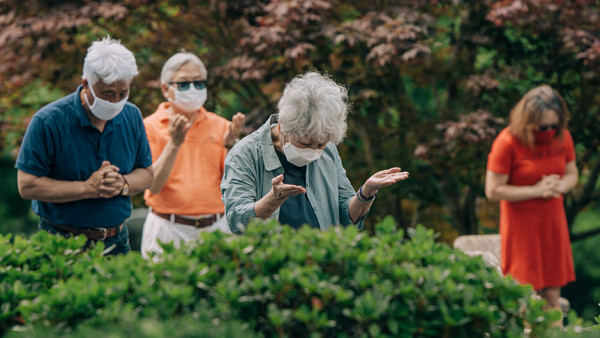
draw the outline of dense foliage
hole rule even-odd
[[[75,90],[79,83],[85,50],[93,41],[108,34],[119,39],[135,53],[141,73],[134,82],[131,100],[148,116],[162,99],[158,86],[159,71],[167,58],[181,49],[196,52],[209,68],[209,99],[206,107],[228,117],[240,110],[247,115],[246,134],[252,131],[271,114],[287,80],[311,68],[330,73],[334,79],[347,85],[353,106],[347,139],[339,146],[351,182],[357,187],[374,171],[395,165],[411,172],[410,179],[380,193],[368,220],[367,228],[386,215],[393,215],[404,229],[422,222],[441,232],[443,241],[450,242],[459,234],[497,231],[498,207],[482,198],[486,157],[495,135],[506,125],[509,110],[526,91],[545,82],[561,91],[573,115],[569,126],[575,141],[581,178],[576,190],[565,198],[573,242],[600,233],[600,221],[577,231],[572,227],[581,211],[597,210],[600,199],[600,78],[599,74],[600,38],[600,5],[592,0],[393,0],[371,1],[310,0],[173,0],[167,1],[131,0],[98,2],[89,0],[0,0],[0,173],[12,165],[31,115],[40,107]],[[15,175],[0,175],[0,232],[30,233],[35,226],[16,195]],[[576,304],[588,303],[588,313],[597,313],[599,274],[583,262],[570,299]],[[597,247],[597,236],[593,243],[580,246]]]
[[[559,312],[542,312],[543,301],[531,298],[532,290],[500,275],[478,258],[472,258],[443,244],[435,243],[432,231],[420,226],[409,231],[410,240],[405,240],[403,229],[397,230],[392,218],[387,218],[376,226],[376,234],[372,236],[353,227],[341,228],[323,232],[306,227],[298,231],[273,223],[251,225],[245,235],[232,237],[218,233],[203,233],[201,241],[178,251],[166,244],[164,258],[158,262],[146,261],[136,254],[110,258],[102,257],[102,244],[84,253],[80,249],[86,238],[65,239],[41,231],[27,240],[18,236],[0,236],[0,329],[24,331],[28,334],[42,330],[43,326],[63,332],[83,326],[80,331],[91,327],[124,328],[124,323],[180,320],[186,327],[194,321],[189,318],[205,318],[207,332],[223,332],[228,325],[267,336],[306,336],[449,337],[518,337],[522,336],[528,322],[533,336],[543,336],[549,322],[558,318]]]
[[[90,321],[72,330],[56,327],[52,329],[42,325],[25,328],[16,328],[5,336],[9,338],[23,337],[32,338],[135,338],[139,337],[148,338],[201,338],[247,338],[262,337],[248,328],[248,326],[232,320],[223,321],[215,318],[209,311],[205,311],[201,314],[183,315],[174,317],[167,320],[160,320],[156,318],[142,318],[134,311],[129,312],[121,311],[119,321],[108,324],[97,321]]]
[[[159,71],[166,58],[182,48],[199,54],[209,67],[210,97],[206,106],[228,117],[239,110],[247,114],[248,133],[261,124],[273,110],[285,83],[297,74],[313,68],[331,74],[336,80],[347,85],[354,108],[347,140],[339,147],[351,180],[358,185],[377,169],[398,165],[411,172],[411,180],[381,193],[372,215],[394,215],[403,228],[422,222],[434,224],[441,230],[448,223],[460,234],[477,233],[488,218],[496,220],[496,213],[479,212],[486,156],[494,136],[506,123],[509,110],[527,90],[546,82],[563,93],[573,114],[570,127],[577,145],[578,164],[583,174],[581,184],[567,200],[569,222],[577,213],[600,198],[598,179],[600,172],[600,122],[597,109],[600,103],[600,78],[598,74],[600,8],[595,1],[472,0],[460,1],[375,1],[297,0],[161,1],[133,0],[99,3],[86,0],[60,1],[1,1],[0,7],[0,62],[0,153],[13,159],[30,116],[43,105],[73,91],[79,83],[83,58],[91,42],[108,34],[120,39],[136,54],[141,74],[135,81],[131,99],[148,116],[162,99],[158,86]],[[600,226],[583,235],[574,234],[574,240],[599,232]],[[445,214],[440,222],[428,222],[441,211]]]

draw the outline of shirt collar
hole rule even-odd
[[[74,106],[76,114],[81,127],[89,126],[93,126],[82,103],[81,99],[81,95],[82,85],[80,85],[74,94],[75,95]],[[107,126],[111,124],[113,125],[117,125],[122,123],[123,117],[121,116],[123,112],[126,108],[128,104],[126,104],[122,111],[116,117],[111,120],[107,122]]]
[[[260,134],[261,144],[261,151],[265,168],[266,170],[271,171],[282,167],[273,145],[271,137],[271,127],[277,124],[279,119],[278,114],[272,114],[269,118],[265,124],[261,128]]]

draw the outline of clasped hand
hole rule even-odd
[[[124,178],[119,173],[119,168],[112,164],[108,161],[104,161],[99,169],[91,175],[89,179],[85,183],[88,194],[91,198],[106,198],[106,199],[114,197],[121,193],[125,184]]]
[[[556,174],[550,175],[543,175],[539,182],[534,185],[535,190],[536,189],[538,196],[544,199],[549,199],[558,198],[565,193],[565,189],[560,176]]]

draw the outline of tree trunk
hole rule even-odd
[[[478,222],[475,211],[475,203],[477,196],[476,190],[469,187],[465,188],[463,192],[461,192],[457,189],[455,190],[444,185],[441,188],[446,203],[450,210],[453,221],[453,228],[458,231],[460,235],[478,234]]]

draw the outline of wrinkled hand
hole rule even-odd
[[[381,171],[380,171],[371,176],[364,184],[362,190],[362,194],[367,198],[372,196],[376,194],[379,189],[389,186],[399,181],[404,180],[408,178],[409,174],[408,172],[402,172],[400,167],[396,167]]]
[[[103,181],[109,173],[115,173],[118,175],[119,168],[113,165],[111,165],[109,161],[103,161],[101,167],[88,178],[85,182],[86,189],[88,194],[91,198],[109,198],[114,197],[107,192],[111,192],[115,189],[106,187]]]
[[[171,114],[169,117],[169,133],[172,141],[175,146],[180,146],[184,142],[187,131],[191,128],[192,125],[188,118],[182,115],[178,114]]]
[[[534,185],[536,189],[540,198],[546,199],[559,198],[563,193],[562,191],[563,189],[560,176],[556,174],[550,175],[544,175],[539,182]]]
[[[239,112],[233,116],[231,121],[230,128],[226,132],[224,136],[224,146],[228,146],[231,147],[236,141],[239,137],[241,133],[242,128],[245,123],[245,115]]]
[[[103,185],[99,188],[103,193],[100,197],[108,198],[120,195],[123,190],[125,183],[123,176],[117,172],[109,172],[105,174],[103,181],[102,179]]]
[[[307,192],[304,188],[296,185],[284,184],[283,181],[284,175],[280,175],[271,180],[272,185],[272,189],[271,191],[274,197],[278,200],[284,200],[290,197],[298,195]]]

